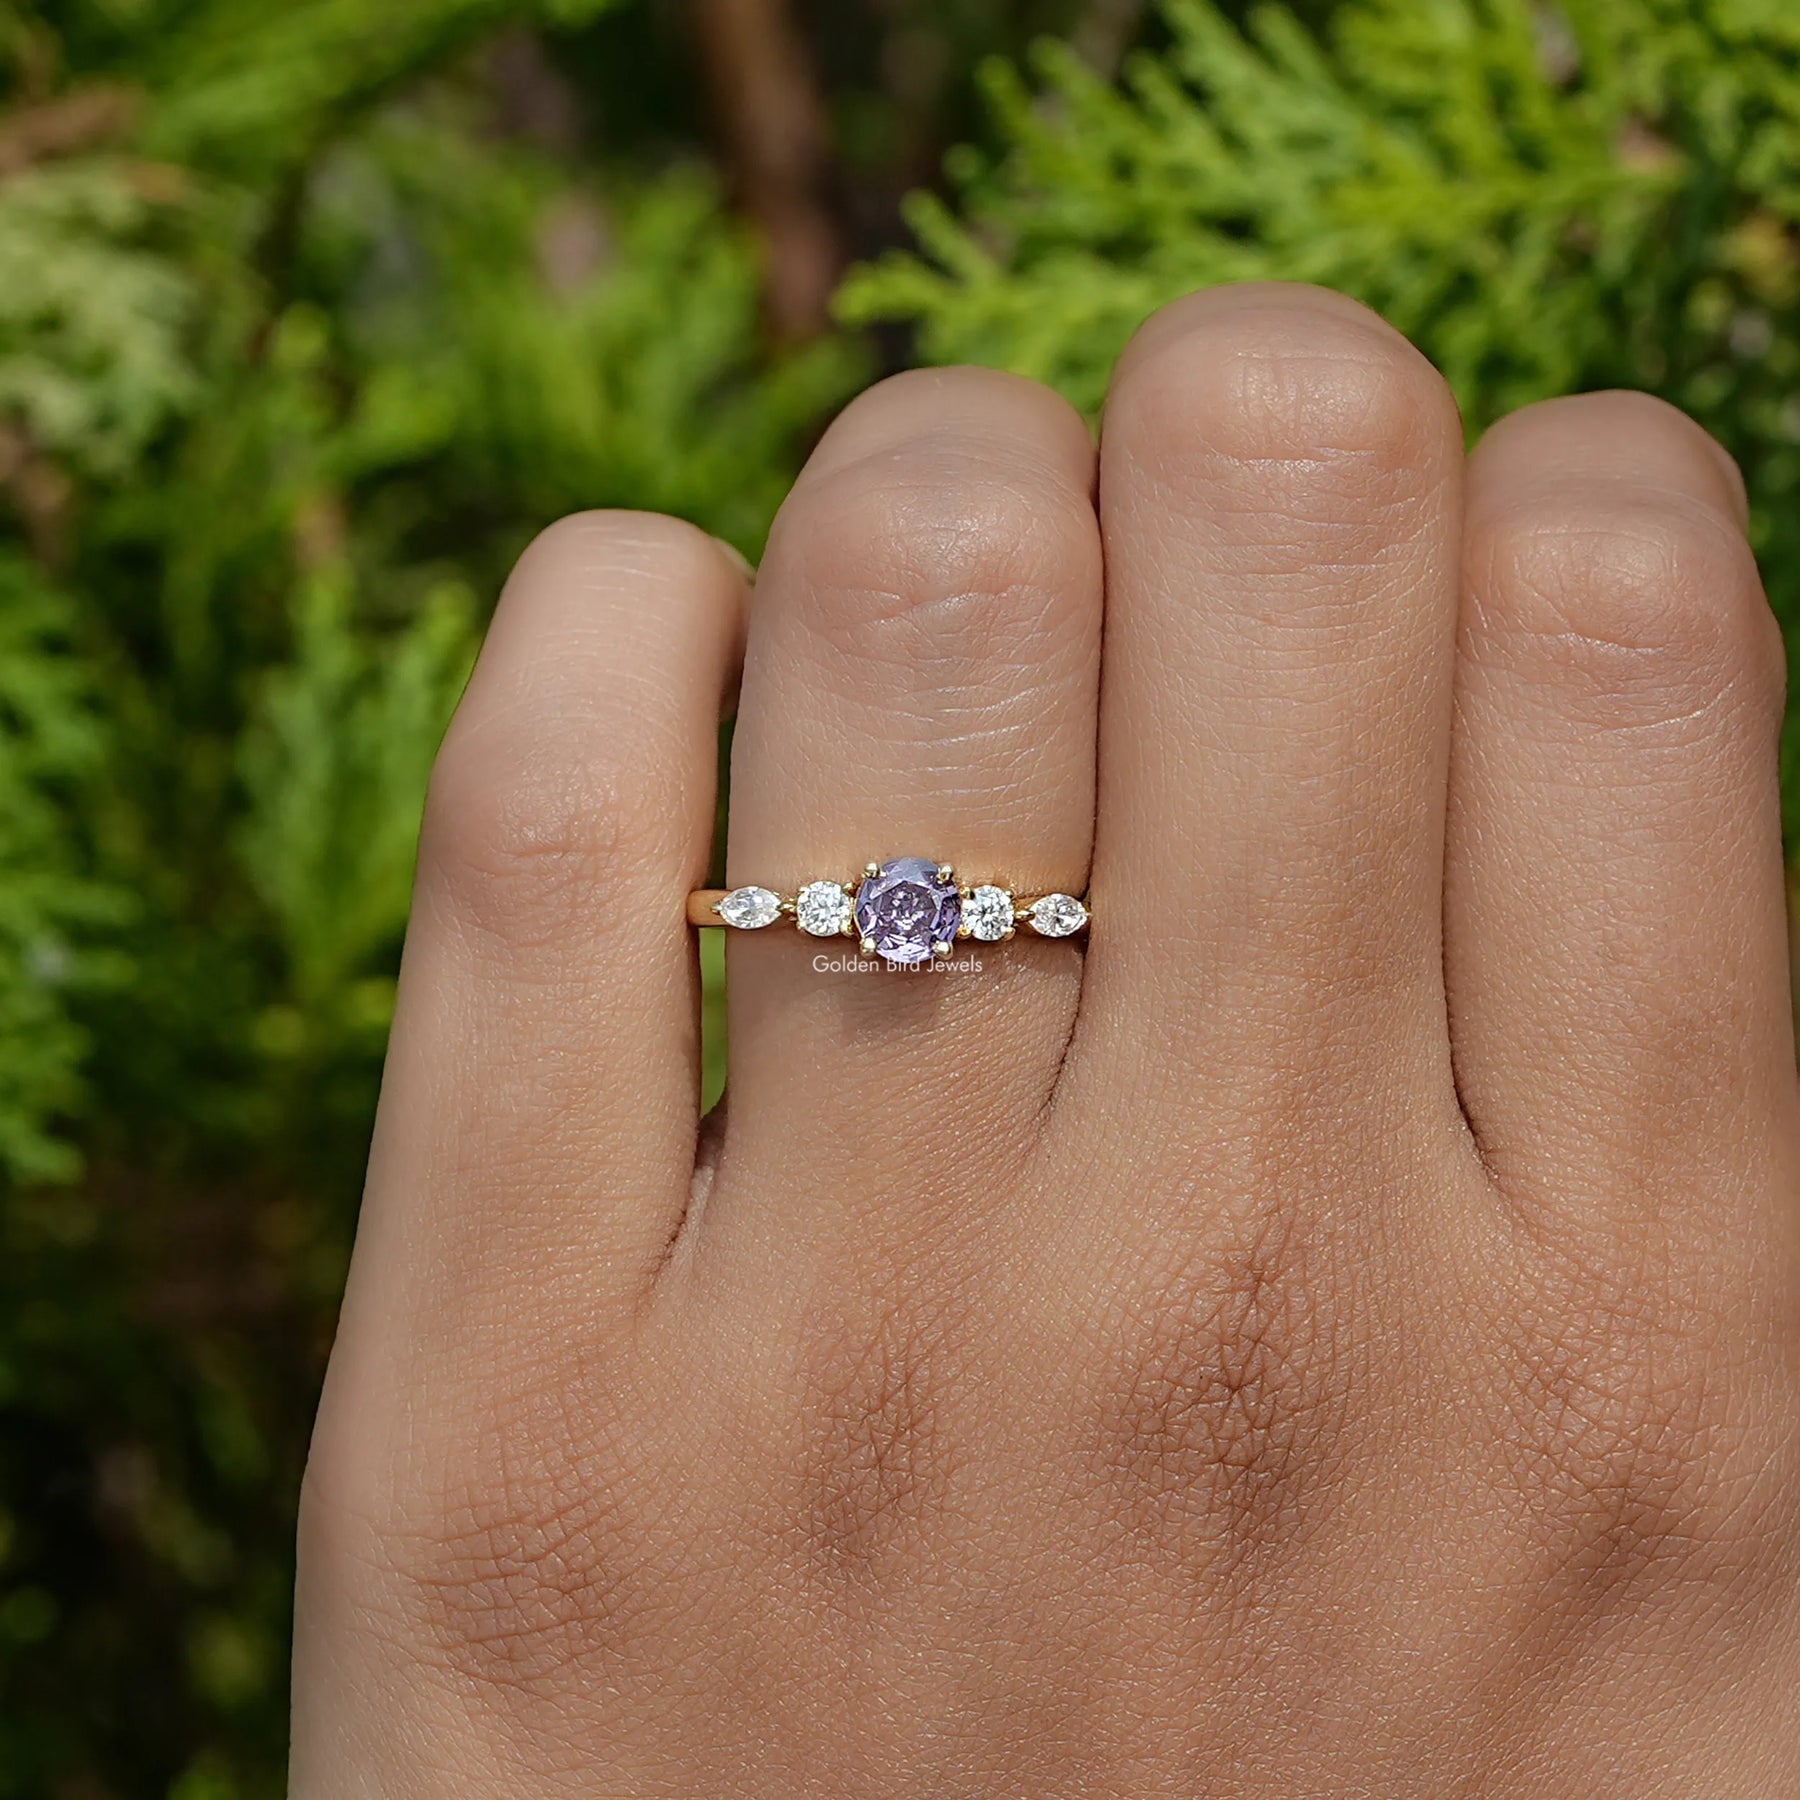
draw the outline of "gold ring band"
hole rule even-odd
[[[686,917],[693,926],[758,931],[785,921],[811,937],[856,937],[865,953],[899,963],[917,963],[943,956],[955,941],[1000,942],[1024,928],[1051,939],[1071,937],[1088,927],[1091,915],[1085,897],[1057,891],[1018,893],[1002,882],[963,883],[950,864],[919,856],[867,862],[860,877],[849,880],[826,878],[803,883],[792,893],[751,883],[731,889],[701,889],[687,896]]]

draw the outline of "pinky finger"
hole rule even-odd
[[[703,879],[713,830],[719,709],[739,659],[745,583],[725,549],[696,528],[652,514],[594,513],[563,520],[530,546],[507,585],[482,656],[434,769],[396,1018],[332,1389],[379,1380],[378,1369],[422,1365],[453,1392],[509,1376],[508,1363],[556,1344],[576,1347],[643,1292],[687,1201],[698,1120],[697,966],[682,900]]]

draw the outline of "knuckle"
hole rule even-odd
[[[1764,707],[1777,703],[1786,677],[1779,632],[1762,595],[1754,558],[1742,531],[1714,506],[1677,494],[1610,483],[1574,483],[1501,510],[1470,529],[1470,570],[1484,657],[1534,677],[1575,676],[1589,687],[1596,722],[1632,726],[1690,717],[1732,693],[1749,690]]]
[[[1059,438],[1079,461],[1087,444],[1087,431],[1079,413],[1053,389],[1028,377],[987,366],[964,364],[912,368],[888,375],[861,392],[845,406],[823,441],[826,446],[847,435],[852,447],[903,446],[910,441],[942,441],[961,434],[1018,450],[1034,442],[1053,454]],[[929,430],[922,431],[916,421],[930,419]]]
[[[1183,491],[1245,468],[1260,486],[1265,503],[1286,510],[1379,505],[1401,481],[1413,487],[1422,469],[1447,476],[1461,442],[1454,404],[1440,375],[1402,335],[1355,302],[1309,290],[1259,289],[1210,291],[1176,302],[1150,321],[1127,351],[1108,406],[1108,431],[1125,439],[1135,470]]]
[[[516,565],[509,589],[596,590],[606,601],[571,624],[518,621],[506,650],[486,655],[435,759],[421,827],[420,871],[431,897],[480,929],[529,934],[533,914],[553,921],[579,900],[584,914],[603,923],[630,886],[692,860],[696,827],[690,774],[708,753],[699,742],[689,683],[693,657],[717,648],[716,611],[735,604],[723,547],[683,521],[644,512],[594,512],[568,516],[539,534]]]
[[[1660,396],[1633,389],[1612,389],[1601,393],[1571,397],[1570,405],[1583,406],[1603,414],[1607,423],[1629,440],[1652,442],[1686,455],[1688,462],[1721,479],[1733,505],[1741,506],[1745,489],[1741,468],[1727,448],[1688,413]]]
[[[1741,516],[1746,509],[1746,485],[1739,465],[1723,444],[1688,414],[1661,397],[1640,390],[1618,388],[1557,397],[1528,404],[1495,423],[1483,437],[1483,445],[1521,439],[1516,448],[1523,457],[1547,446],[1566,464],[1578,450],[1603,463],[1625,455],[1634,466],[1681,472],[1682,477],[1721,498],[1727,510]]]
[[[411,1546],[403,1562],[422,1641],[440,1665],[485,1687],[527,1688],[618,1655],[627,1607],[628,1582],[609,1551],[615,1530],[600,1493],[582,1493],[553,1509],[486,1492],[451,1506],[432,1534]]]
[[[483,1690],[545,1691],[592,1678],[598,1667],[622,1664],[637,1627],[658,1603],[664,1558],[648,1528],[649,1438],[632,1421],[620,1377],[605,1400],[572,1400],[548,1389],[516,1396],[510,1405],[483,1408],[480,1420],[432,1430],[429,1448],[413,1447],[406,1467],[390,1470],[378,1492],[361,1494],[357,1508],[370,1576],[364,1590],[380,1596],[380,1629],[395,1632],[426,1665]],[[342,1481],[331,1504],[345,1505]]]
[[[1103,1389],[1098,1447],[1106,1499],[1149,1536],[1190,1548],[1197,1542],[1212,1574],[1257,1563],[1303,1535],[1320,1490],[1334,1481],[1339,1427],[1346,1414],[1344,1356],[1316,1290],[1313,1250],[1298,1219],[1271,1210],[1231,1240],[1151,1284],[1130,1307],[1129,1326]]]
[[[538,532],[520,555],[513,579],[534,577],[541,565],[548,565],[559,581],[569,574],[599,576],[608,580],[647,575],[673,591],[703,592],[718,585],[724,562],[724,548],[699,527],[670,515],[630,509],[594,509],[563,516]]]
[[[1520,1307],[1507,1342],[1509,1413],[1503,1427],[1539,1579],[1573,1611],[1588,1612],[1633,1606],[1660,1595],[1705,1595],[1767,1587],[1770,1550],[1788,1517],[1796,1447],[1744,1402],[1742,1369],[1721,1345],[1716,1321],[1701,1326],[1670,1319],[1668,1308],[1592,1276],[1557,1282],[1560,1299]]]
[[[815,1575],[840,1583],[879,1580],[884,1570],[901,1564],[943,1510],[955,1469],[945,1413],[955,1386],[962,1327],[953,1306],[926,1308],[911,1301],[814,1328],[802,1357],[800,1392],[799,1500],[795,1510],[803,1561]]]
[[[421,833],[420,867],[434,897],[468,925],[515,939],[531,932],[534,916],[549,930],[575,906],[599,923],[614,915],[643,874],[687,857],[690,809],[677,772],[685,760],[672,745],[659,748],[648,724],[633,737],[629,768],[610,748],[597,757],[579,734],[557,730],[554,717],[522,700],[518,707],[489,713],[475,729],[452,728],[430,779]]]
[[[998,649],[1024,641],[1069,602],[1099,588],[1099,544],[1091,508],[1042,470],[1024,462],[1004,462],[968,441],[916,442],[859,459],[802,483],[777,523],[770,550],[792,573],[801,618],[824,643],[847,655],[912,667],[922,659],[939,670],[958,657],[969,667],[986,667]]]

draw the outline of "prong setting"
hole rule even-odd
[[[1015,914],[1015,902],[1010,892],[1004,887],[993,884],[983,884],[966,890],[962,904],[962,926],[964,934],[982,942],[1000,942],[1012,928]]]
[[[808,883],[800,889],[796,899],[796,918],[801,930],[818,938],[845,935],[852,913],[852,900],[848,887],[836,881],[822,880]]]
[[[1017,893],[1003,884],[958,882],[953,863],[911,856],[864,864],[862,876],[846,881],[823,879],[806,882],[792,897],[759,886],[696,891],[687,898],[687,919],[694,925],[720,925],[739,930],[759,930],[779,919],[791,919],[802,932],[817,937],[849,937],[856,941],[865,957],[879,958],[891,966],[919,966],[949,957],[958,942],[1005,943],[1028,925],[1039,937],[1066,938],[1084,931],[1092,921],[1085,899],[1063,892]]]
[[[1059,938],[1071,936],[1087,925],[1089,916],[1085,903],[1072,896],[1058,892],[1045,895],[1035,900],[1028,910],[1031,925],[1038,934],[1048,937]]]
[[[740,930],[754,930],[764,928],[781,916],[782,902],[778,893],[764,887],[749,885],[734,889],[724,895],[715,903],[713,910],[727,925]]]

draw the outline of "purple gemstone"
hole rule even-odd
[[[895,963],[919,963],[932,959],[935,944],[951,942],[960,923],[960,899],[955,885],[938,879],[937,864],[920,857],[902,857],[882,864],[878,874],[864,878],[857,892],[854,917],[861,937],[873,942],[876,953]]]

